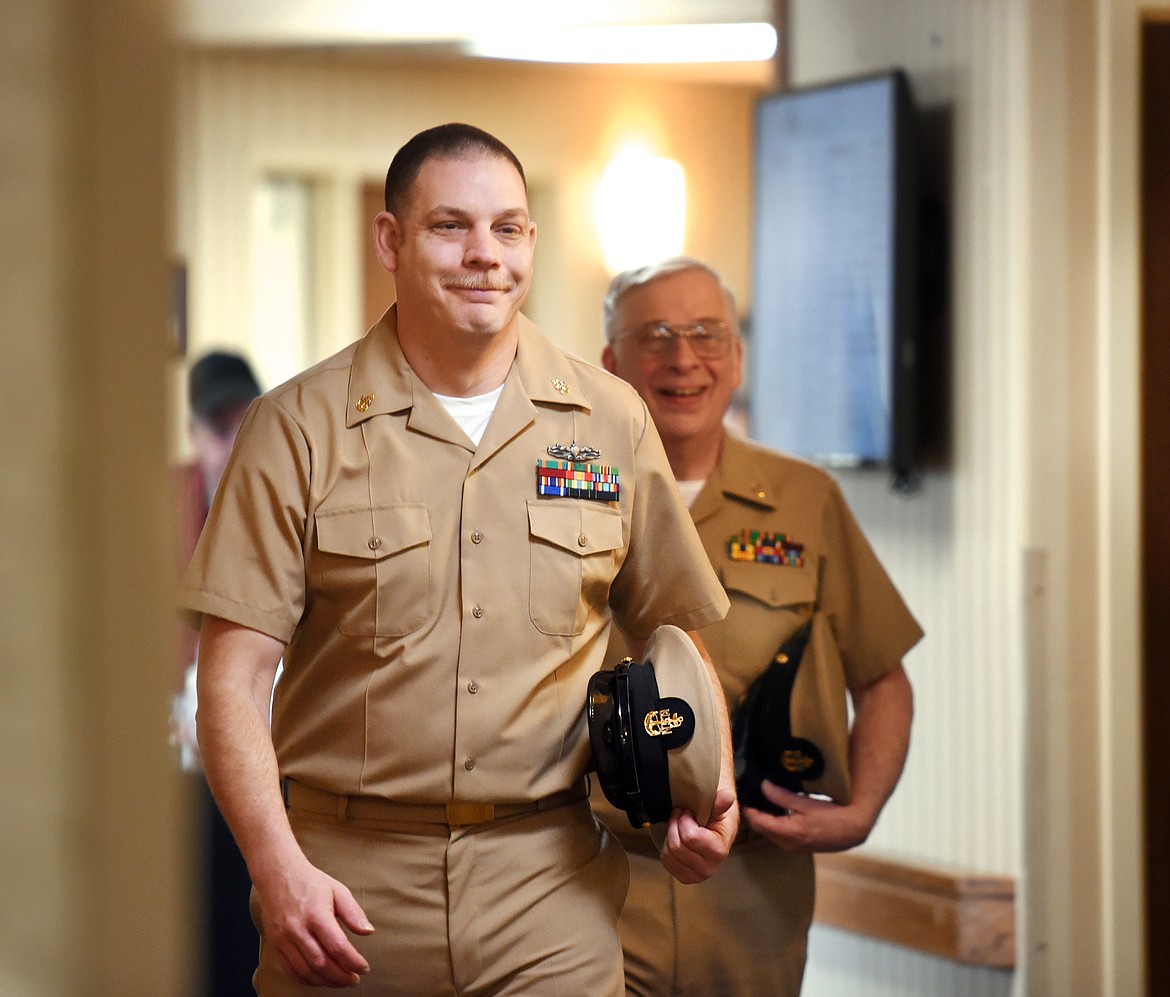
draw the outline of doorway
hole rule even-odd
[[[1170,271],[1170,20],[1145,20],[1141,37],[1140,232],[1142,482],[1141,486],[1143,626],[1143,726],[1147,935],[1148,994],[1170,994],[1170,853],[1165,846],[1170,839],[1170,697],[1170,634],[1164,622],[1170,618],[1170,511],[1165,500],[1165,483],[1170,480]]]

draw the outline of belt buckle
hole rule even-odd
[[[490,803],[452,801],[445,805],[447,825],[452,828],[474,825],[495,820],[495,806]]]

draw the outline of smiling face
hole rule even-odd
[[[382,212],[375,221],[376,248],[383,266],[395,275],[400,335],[491,337],[514,329],[514,320],[530,288],[536,229],[529,216],[524,181],[508,159],[476,151],[465,156],[431,158],[422,165],[399,215]]]
[[[715,277],[699,269],[670,273],[629,289],[617,303],[614,313],[615,341],[606,346],[601,357],[605,368],[632,384],[647,404],[677,476],[681,479],[706,477],[717,463],[723,434],[722,420],[742,376],[742,342],[735,335],[723,355],[713,359],[700,358],[685,337],[678,337],[658,356],[639,348],[637,337],[623,338],[626,333],[654,322],[682,325],[704,322],[713,325],[721,322],[733,329],[737,327],[726,296]]]

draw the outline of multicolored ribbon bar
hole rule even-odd
[[[617,467],[604,465],[551,460],[536,460],[537,492],[542,495],[585,499],[599,501],[617,501],[619,496],[619,472]]]
[[[793,540],[783,533],[769,532],[743,529],[738,534],[734,534],[728,542],[728,555],[730,559],[736,560],[801,567],[804,563],[804,545]]]

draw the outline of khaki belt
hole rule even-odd
[[[286,806],[308,812],[331,816],[339,820],[362,819],[399,824],[425,824],[442,825],[450,829],[478,825],[502,818],[551,810],[586,798],[587,793],[585,783],[532,802],[498,804],[474,802],[453,801],[446,804],[411,804],[397,802],[378,797],[339,795],[307,786],[291,780],[282,780],[282,788]]]

